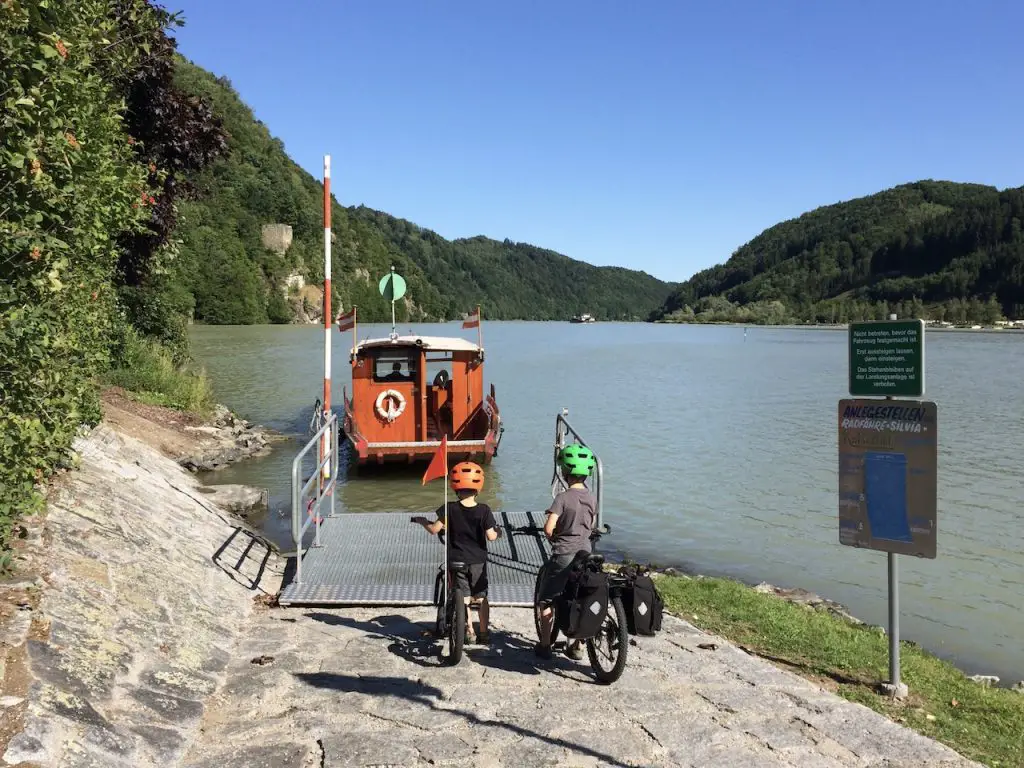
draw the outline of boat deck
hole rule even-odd
[[[410,514],[386,512],[341,514],[326,518],[321,525],[320,535],[321,547],[307,547],[302,562],[302,583],[290,582],[279,595],[280,605],[432,605],[435,580],[445,554],[438,538],[428,535],[421,527],[410,522]],[[540,567],[550,557],[550,546],[541,534],[512,532],[515,527],[544,525],[543,512],[501,512],[494,514],[504,533],[498,541],[490,543],[488,561],[489,603],[499,606],[529,606],[533,604],[534,583]]]

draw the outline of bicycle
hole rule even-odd
[[[616,682],[625,671],[629,644],[627,619],[621,595],[629,583],[626,578],[617,574],[607,574],[609,590],[608,610],[600,628],[595,636],[584,638],[571,638],[566,641],[584,639],[587,649],[588,659],[598,681],[606,685]],[[534,592],[534,607],[535,629],[539,640],[541,636],[541,620],[540,595],[547,566],[546,562],[538,572]],[[604,555],[591,553],[574,566],[603,571]],[[551,604],[553,614],[550,643],[554,645],[558,635],[558,608],[559,600],[555,599]],[[591,532],[590,541],[596,543],[602,535],[610,533],[610,526],[604,525],[601,530]],[[535,526],[524,526],[514,530],[520,533],[543,533],[543,529]],[[610,662],[606,667],[604,660]]]
[[[456,573],[463,573],[468,577],[468,565],[460,562],[449,562],[448,583],[444,584],[445,571],[443,566],[440,567],[435,581],[434,602],[437,607],[437,615],[435,627],[435,637],[447,639],[448,651],[447,658],[442,653],[442,659],[452,666],[459,664],[462,658],[468,617],[465,596],[457,584]]]
[[[469,595],[459,588],[457,576],[463,574],[465,582],[470,579],[469,565],[463,562],[453,561],[448,563],[448,581],[446,589],[444,582],[445,568],[440,566],[435,581],[433,603],[438,607],[435,625],[435,637],[447,639],[448,655],[441,657],[451,666],[459,664],[462,659],[469,615],[468,611],[472,609],[479,610],[479,605],[472,602],[467,604],[466,599]],[[443,547],[445,545],[444,530],[436,534]],[[499,528],[499,539],[502,534]]]

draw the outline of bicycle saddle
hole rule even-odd
[[[591,553],[581,549],[574,557],[571,566],[575,568],[589,567],[599,567],[604,564],[605,560],[603,555],[596,553]]]

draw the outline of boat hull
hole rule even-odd
[[[381,465],[387,463],[396,463],[411,464],[431,461],[440,445],[439,441],[382,444],[378,443],[370,443],[348,435],[356,462],[360,465]],[[452,441],[448,443],[448,453],[449,461],[474,461],[485,465],[490,463],[495,454],[496,440],[487,439],[471,441]]]

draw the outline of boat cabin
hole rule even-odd
[[[352,392],[345,395],[345,431],[357,454],[360,463],[393,460],[413,461],[431,459],[443,435],[447,439],[450,458],[488,462],[495,453],[500,432],[500,419],[492,384],[489,396],[485,398],[483,373],[484,351],[478,344],[461,338],[411,335],[361,341],[351,350]]]

